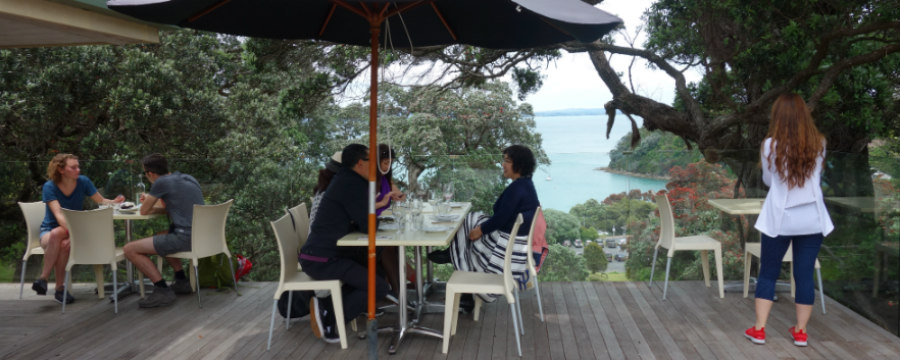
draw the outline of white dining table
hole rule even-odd
[[[447,246],[455,235],[471,208],[471,203],[454,203],[459,206],[451,207],[450,214],[457,216],[451,221],[443,222],[436,220],[430,206],[426,206],[422,213],[426,227],[439,227],[441,231],[431,231],[419,230],[415,231],[379,230],[376,234],[376,246],[397,246],[399,253],[399,273],[400,281],[398,313],[399,321],[397,328],[393,329],[394,336],[388,350],[390,354],[395,354],[404,338],[410,334],[419,334],[442,339],[442,331],[420,326],[419,319],[427,305],[425,299],[423,287],[421,248],[426,247]],[[405,307],[407,303],[406,272],[406,262],[405,249],[409,246],[415,247],[416,281],[417,298],[416,307],[416,315],[413,319],[409,319]],[[355,232],[342,237],[337,243],[338,246],[368,246],[368,234]]]
[[[155,214],[141,215],[139,211],[140,206],[139,204],[135,207],[136,211],[123,212],[116,208],[113,214],[113,220],[125,220],[126,234],[126,243],[133,241],[132,227],[132,221],[147,220],[162,216],[161,214]],[[126,275],[128,280],[125,285],[116,290],[118,294],[119,298],[126,296],[135,292],[134,265],[126,260]],[[98,297],[103,297],[103,291],[98,288]],[[143,281],[143,279],[139,279],[138,281]]]

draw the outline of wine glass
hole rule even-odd
[[[453,198],[454,192],[454,188],[452,183],[448,183],[443,185],[443,197],[446,202],[448,202]]]

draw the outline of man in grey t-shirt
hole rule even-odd
[[[170,173],[165,158],[159,154],[152,154],[142,159],[144,173],[152,185],[150,193],[140,195],[141,206],[140,211],[141,215],[156,214],[166,214],[170,221],[169,230],[150,237],[130,242],[124,246],[125,255],[134,265],[154,283],[153,293],[138,302],[140,308],[150,308],[170,305],[174,302],[176,293],[191,293],[192,289],[182,267],[181,259],[173,258],[166,258],[175,272],[175,282],[169,287],[148,255],[164,256],[179,252],[191,250],[191,230],[194,204],[205,204],[198,181],[192,176],[178,172]]]

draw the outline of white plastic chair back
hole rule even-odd
[[[674,228],[675,229],[673,213],[671,206],[666,194],[661,194],[655,197],[660,215],[660,221],[661,225],[660,230],[659,240],[656,246],[657,248],[661,246],[669,250],[668,256],[672,257],[674,253],[674,249],[673,244],[675,236]]]
[[[40,245],[40,227],[45,215],[46,207],[45,203],[39,201],[37,202],[18,202],[26,222],[27,230],[28,234],[26,246],[26,252],[23,260],[26,260],[32,254],[42,254],[43,250]]]
[[[31,255],[43,255],[44,251],[40,244],[40,226],[45,215],[46,207],[45,203],[40,202],[17,202],[20,208],[26,223],[27,233],[25,252],[22,258],[22,267],[20,283],[20,294],[19,299],[22,299],[24,286],[24,277],[26,270],[27,261]]]
[[[520,226],[523,222],[523,218],[521,214],[518,214],[514,224],[509,234],[509,243],[507,244],[504,261],[503,275],[504,285],[504,294],[509,304],[515,304],[515,299],[512,294],[517,285],[512,273],[511,264],[512,254],[516,239],[516,235]],[[527,255],[531,255],[529,250]]]
[[[303,246],[308,238],[309,228],[309,215],[305,203],[302,203],[288,210],[293,219],[293,227],[296,232],[298,241],[298,248]]]
[[[207,257],[221,253],[225,253],[230,259],[232,256],[227,246],[225,234],[225,229],[228,212],[233,203],[233,199],[224,203],[216,205],[194,205],[193,212],[191,240],[192,242],[192,251],[197,259]]]
[[[292,275],[298,271],[296,264],[297,262],[298,246],[297,242],[287,240],[293,238],[292,222],[289,215],[287,214],[275,221],[270,222],[276,237],[281,261],[279,287],[276,293],[276,299],[284,291],[283,287],[285,283]]]
[[[66,283],[69,283],[72,266],[76,264],[96,265],[105,264],[110,265],[113,276],[113,287],[117,289],[117,260],[124,260],[124,255],[121,249],[117,249],[115,243],[113,221],[113,207],[99,210],[80,211],[61,209],[68,223],[70,244],[70,254],[65,268]],[[114,310],[117,314],[118,306],[118,297],[114,290]],[[70,289],[66,286],[63,296],[67,296]],[[63,302],[61,311],[65,312],[65,302]],[[98,286],[102,286],[100,278],[98,278]]]
[[[535,260],[534,261],[533,250],[534,232],[535,228],[536,220],[542,213],[542,208],[538,206],[533,216],[528,235],[527,240],[527,248],[528,252],[527,261],[527,269],[531,272],[531,276],[537,276]]]
[[[71,249],[66,269],[68,272],[74,264],[110,264],[115,271],[116,267],[115,254],[116,250],[113,226],[113,208],[107,208],[98,210],[80,211],[61,209],[69,225]]]

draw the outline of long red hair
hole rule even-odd
[[[825,145],[824,137],[817,129],[810,112],[803,99],[798,94],[783,94],[778,97],[772,107],[770,125],[767,137],[772,139],[768,161],[775,166],[775,170],[787,183],[790,188],[803,186],[805,181],[815,169],[817,157],[821,154]]]

